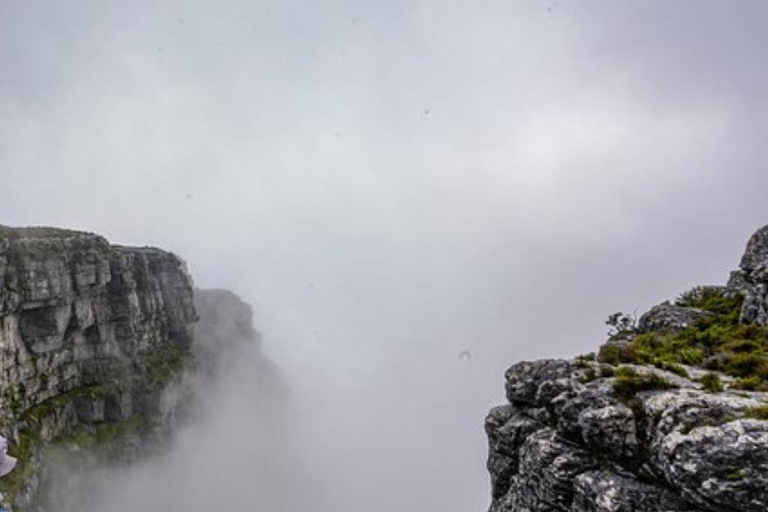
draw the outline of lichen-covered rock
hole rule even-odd
[[[669,384],[663,389],[645,389],[629,397],[616,392],[616,376],[600,376],[601,366],[596,363],[545,360],[516,364],[506,374],[509,393],[511,382],[510,404],[493,409],[486,419],[489,447],[488,467],[492,478],[492,512],[547,512],[552,511],[593,512],[700,511],[721,512],[766,510],[768,492],[768,421],[745,419],[745,413],[768,400],[767,393],[726,392],[714,394],[703,391],[701,384],[658,368],[633,366],[635,374],[655,375]],[[542,390],[559,390],[555,396]]]
[[[638,440],[634,412],[624,404],[618,404],[597,408],[587,409],[579,415],[578,422],[581,432],[582,439],[587,446],[598,452],[615,453],[617,458],[628,458],[634,456],[637,450]]]
[[[508,400],[513,403],[540,405],[546,402],[557,394],[552,392],[558,390],[561,384],[560,379],[569,377],[571,373],[570,362],[563,360],[548,360],[541,364],[522,362],[515,365],[506,372],[506,391]]]
[[[586,471],[574,479],[574,491],[575,495],[571,510],[575,512],[680,512],[693,510],[681,500],[669,489],[647,485],[634,478],[604,470]]]
[[[656,458],[666,480],[674,487],[679,489],[684,497],[708,509],[721,510],[733,509],[748,512],[768,511],[768,421],[743,419],[716,426],[701,426],[686,432],[674,432],[664,437],[657,449]]]
[[[580,474],[597,466],[595,459],[587,452],[576,445],[560,438],[555,431],[549,428],[542,428],[524,439],[519,454],[519,471],[510,479],[510,487],[507,493],[510,497],[511,511],[553,511],[568,510],[573,501],[574,493],[573,480]]]

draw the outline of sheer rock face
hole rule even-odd
[[[139,414],[148,417],[160,415],[162,382],[180,354],[189,353],[196,316],[192,282],[181,259],[159,249],[112,246],[105,239],[92,234],[48,228],[9,228],[0,226],[0,425],[4,434],[12,438],[12,453],[23,440],[34,438],[38,446],[57,438],[76,426],[95,426],[107,422],[120,422]],[[34,465],[35,460],[25,460],[20,466]]]
[[[638,373],[656,373],[676,385],[675,389],[640,392],[631,400],[623,399],[614,392],[614,377],[592,378],[601,371],[598,363],[547,360],[516,364],[506,374],[510,403],[493,409],[485,420],[490,450],[488,465],[492,480],[492,512],[534,512],[565,511],[580,512],[733,511],[756,512],[768,509],[768,422],[744,418],[745,411],[768,400],[767,393],[706,393],[698,383],[658,369],[639,366],[635,368]]]
[[[110,246],[106,240],[95,235],[73,232],[29,229],[11,231],[6,228],[0,238],[0,395],[2,409],[26,409],[80,386],[89,386],[144,371],[145,358],[158,349],[168,346],[187,348],[192,340],[192,324],[196,318],[191,280],[182,261],[174,255],[157,249]]]
[[[701,383],[651,367],[633,366],[637,373],[655,373],[674,385],[672,389],[642,391],[629,398],[617,395],[611,371],[602,376],[603,365],[586,361],[545,360],[517,363],[506,372],[507,404],[494,408],[486,418],[485,428],[489,439],[488,469],[491,475],[492,493],[491,512],[757,512],[768,511],[768,421],[746,418],[746,410],[768,404],[768,393],[726,391],[715,394],[703,391]],[[768,225],[753,235],[739,266],[724,290],[744,295],[740,321],[768,326]],[[710,315],[706,311],[663,303],[641,317],[637,331],[673,332],[683,330]],[[691,376],[703,375],[700,369],[686,368]],[[630,341],[612,342],[621,349]]]

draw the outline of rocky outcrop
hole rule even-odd
[[[491,476],[492,495],[491,512],[758,512],[768,510],[768,392],[748,389],[765,387],[768,376],[768,331],[744,324],[768,325],[768,226],[752,236],[738,271],[734,272],[727,287],[701,287],[693,290],[677,303],[663,303],[643,315],[636,330],[603,346],[599,360],[588,356],[573,360],[549,360],[517,363],[506,372],[507,403],[491,410],[484,425],[489,439],[488,469]],[[700,362],[699,366],[685,366],[678,363],[687,358]],[[708,357],[707,347],[717,356]]]
[[[765,511],[768,503],[768,422],[744,417],[745,413],[768,401],[768,393],[707,393],[700,383],[654,368],[635,366],[639,374],[655,374],[672,384],[670,389],[645,391],[628,398],[616,392],[614,376],[599,362],[547,360],[516,364],[507,373],[508,404],[494,408],[485,420],[490,446],[488,468],[492,476],[493,512],[544,511],[602,512],[709,511]]]
[[[192,281],[181,258],[157,249],[113,246],[101,237],[92,234],[47,228],[0,229],[0,428],[12,441],[11,451],[21,459],[19,467],[1,482],[3,491],[20,510],[29,506],[35,495],[43,447],[76,431],[97,429],[106,424],[135,424],[138,417],[142,424],[160,418],[170,405],[163,401],[163,391],[170,378],[181,370],[189,356],[196,313]]]
[[[744,295],[744,302],[742,308],[741,317],[743,322],[754,323],[761,325],[768,325],[768,225],[755,232],[749,241],[745,252],[741,260],[738,270],[732,273],[728,284],[730,288],[741,291]]]
[[[712,316],[709,312],[697,308],[685,307],[666,302],[653,307],[638,320],[637,332],[642,333],[654,331],[659,332],[667,332],[680,331],[694,325],[698,322]]]

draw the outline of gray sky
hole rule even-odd
[[[0,0],[0,223],[58,225],[95,231],[118,243],[161,246],[183,255],[200,286],[230,288],[255,304],[266,348],[291,380],[297,402],[310,419],[304,436],[329,488],[342,489],[334,510],[351,511],[366,498],[366,510],[483,510],[488,500],[482,415],[503,396],[503,370],[516,359],[574,355],[595,349],[604,332],[603,319],[614,310],[640,310],[696,284],[724,282],[753,230],[768,222],[768,155],[763,135],[768,132],[767,3],[760,1],[420,1],[144,2]],[[470,362],[456,357],[470,349]]]

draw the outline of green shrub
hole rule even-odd
[[[674,387],[670,382],[654,373],[647,373],[639,374],[634,369],[627,367],[620,367],[616,372],[616,379],[614,382],[614,390],[619,397],[625,400],[629,399],[639,392],[646,391],[668,389]]]
[[[619,378],[633,378],[638,376],[637,372],[634,368],[626,366],[621,366],[615,370],[615,376]]]
[[[724,344],[723,348],[737,354],[746,354],[760,351],[765,347],[761,340],[745,339],[738,339],[740,340],[731,341]]]
[[[676,363],[672,363],[662,360],[656,359],[653,363],[655,367],[678,375],[685,378],[689,378],[689,374],[683,367]]]
[[[749,418],[763,420],[768,421],[768,404],[759,406],[747,409],[744,412],[744,417]]]
[[[599,354],[599,361],[608,364],[616,366],[622,362],[622,351],[620,346],[609,344],[601,347]]]
[[[726,372],[730,375],[744,378],[752,376],[759,376],[768,375],[768,361],[765,355],[761,353],[749,352],[751,353],[738,353],[732,357],[726,366]]]
[[[717,315],[727,316],[730,320],[738,321],[738,317],[743,299],[740,294],[730,293],[726,293],[722,288],[698,286],[680,295],[675,302],[678,306],[698,308],[714,313]]]
[[[676,300],[679,306],[700,308],[713,314],[697,323],[679,332],[647,332],[634,336],[626,346],[608,346],[601,349],[600,360],[615,365],[621,363],[650,364],[685,376],[679,365],[683,364],[723,372],[730,376],[745,380],[742,384],[760,388],[768,383],[768,328],[757,325],[743,325],[738,322],[743,299],[741,295],[713,287],[698,287],[683,294]]]
[[[754,376],[750,377],[739,379],[734,383],[729,386],[729,389],[739,390],[746,391],[759,391],[768,390],[768,388],[763,380],[757,377]]]
[[[715,393],[723,391],[723,386],[720,378],[718,374],[714,373],[708,373],[703,376],[699,379],[702,384],[704,390],[711,393]]]
[[[680,350],[680,359],[683,364],[694,366],[702,363],[704,359],[704,352],[702,349],[694,347],[687,347]]]
[[[584,375],[580,378],[580,382],[585,383],[587,383],[596,380],[598,377],[598,375],[594,368],[589,368],[585,369]]]
[[[148,383],[154,388],[159,389],[163,387],[174,378],[178,378],[192,361],[190,354],[175,346],[167,346],[157,348],[148,355],[146,369]]]

